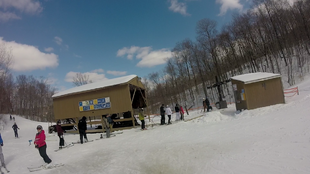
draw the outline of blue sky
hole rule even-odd
[[[126,75],[135,74],[141,77],[145,77],[152,72],[162,71],[167,59],[171,58],[171,51],[177,43],[187,38],[195,40],[196,34],[195,30],[197,21],[207,18],[217,21],[219,27],[230,22],[232,13],[239,13],[245,10],[249,4],[249,0],[86,0],[0,0],[0,42],[11,48],[13,59],[11,69],[14,75],[22,74],[48,78],[50,83],[60,90],[72,88],[72,78],[78,72],[89,75],[91,80],[96,81],[113,78]]]

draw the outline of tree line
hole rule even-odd
[[[4,44],[0,44],[0,113],[5,114],[13,114],[25,116],[28,119],[39,121],[52,121],[54,118],[53,114],[52,101],[52,96],[55,92],[55,88],[50,86],[47,80],[42,77],[38,79],[33,77],[34,76],[19,75],[14,78],[10,70],[12,59],[11,49]]]
[[[171,105],[177,103],[187,107],[197,106],[201,105],[202,97],[208,96],[214,102],[218,101],[219,95],[223,97],[232,96],[229,92],[230,87],[228,82],[230,77],[241,74],[251,72],[269,72],[281,74],[285,76],[285,81],[290,85],[294,85],[296,77],[302,77],[304,73],[309,72],[310,40],[310,0],[297,0],[294,4],[290,4],[287,0],[254,0],[251,9],[242,14],[235,14],[231,23],[225,26],[219,31],[216,22],[206,18],[197,22],[196,29],[196,40],[186,39],[177,43],[172,50],[174,56],[168,60],[166,65],[162,71],[149,74],[144,81],[147,91],[149,106],[152,113],[157,113],[159,106],[163,103]],[[218,91],[214,88],[215,80],[216,76],[222,84],[222,94],[218,94]]]

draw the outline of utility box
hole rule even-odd
[[[231,80],[235,98],[236,108],[239,111],[247,109],[249,110],[272,105],[283,103],[285,103],[283,88],[280,74],[267,73],[263,72],[258,72],[256,73],[251,73],[235,76],[231,78]]]

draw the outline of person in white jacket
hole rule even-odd
[[[172,112],[169,106],[167,105],[166,109],[165,107],[165,112],[168,116],[168,124],[171,124],[171,118]]]

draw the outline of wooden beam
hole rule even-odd
[[[136,90],[136,88],[135,88],[133,96],[131,100],[131,105],[133,102],[133,100],[135,96]]]

